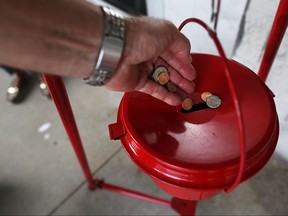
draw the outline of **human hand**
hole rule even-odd
[[[167,103],[175,106],[180,104],[183,98],[175,93],[170,92],[162,86],[150,79],[153,69],[159,66],[164,66],[168,69],[171,81],[176,84],[178,88],[189,94],[193,92],[195,88],[194,80],[196,76],[195,70],[191,63],[192,61],[190,53],[190,44],[187,38],[182,34],[178,30],[172,23],[164,20],[145,17],[129,18],[125,20],[126,30],[125,43],[123,53],[116,72],[112,79],[105,85],[108,89],[127,92],[132,91],[138,91],[146,93]]]

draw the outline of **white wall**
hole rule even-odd
[[[160,18],[164,18],[169,20],[173,22],[177,27],[186,19],[192,17],[199,18],[207,23],[211,28],[214,25],[210,22],[211,12],[211,0],[147,0],[147,6],[149,15]],[[221,41],[227,56],[231,56],[232,51],[237,33],[242,14],[247,0],[238,1],[240,0],[221,0],[221,7],[217,30],[219,39]],[[206,32],[199,26],[195,24],[188,24],[183,30],[183,32],[190,40],[192,47],[192,52],[196,52],[217,53],[214,45],[212,41]]]

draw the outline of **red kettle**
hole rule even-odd
[[[137,92],[125,93],[119,106],[117,122],[108,126],[111,139],[120,139],[125,150],[134,163],[153,179],[157,185],[165,191],[175,197],[187,200],[199,200],[211,197],[224,190],[230,191],[240,183],[252,177],[267,163],[274,151],[277,143],[279,132],[279,124],[272,93],[259,77],[251,70],[235,61],[226,59],[223,61],[222,47],[219,52],[221,57],[207,54],[192,54],[193,64],[197,72],[197,77],[195,81],[196,87],[195,92],[190,96],[198,108],[184,112],[180,106],[172,107],[157,99],[145,94]],[[222,102],[220,106],[214,109],[206,106],[201,98],[201,94],[208,91],[219,97]],[[241,112],[241,124],[239,129],[239,117],[235,104]],[[227,67],[229,71],[229,80],[227,76]],[[217,36],[210,32],[212,38]],[[234,101],[237,94],[237,105]],[[231,91],[231,82],[234,86]],[[202,27],[207,27],[201,22]],[[233,89],[235,96],[231,93]],[[242,133],[238,130],[242,128]]]

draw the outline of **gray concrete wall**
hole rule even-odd
[[[251,1],[246,14],[246,19],[244,28],[243,37],[233,57],[236,60],[242,63],[251,69],[256,72],[258,71],[265,47],[279,2],[279,0],[251,0]],[[287,160],[288,160],[288,147],[287,143],[288,137],[288,100],[287,96],[288,88],[288,73],[287,69],[288,65],[288,33],[287,30],[279,50],[272,67],[266,83],[275,95],[275,100],[280,122],[280,135],[276,150],[277,153]]]

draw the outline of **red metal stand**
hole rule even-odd
[[[197,205],[197,201],[182,200],[174,197],[171,204],[172,208],[181,215],[187,215],[191,216],[195,215]]]
[[[71,106],[69,100],[62,78],[57,76],[49,75],[43,75],[51,94],[51,96],[55,104],[64,126],[68,136],[70,140],[79,162],[87,181],[89,189],[95,189],[96,185],[92,177],[88,162],[86,158],[81,139],[78,130]]]
[[[165,200],[164,199],[145,194],[132,190],[117,186],[105,183],[103,181],[99,181],[98,185],[100,189],[104,189],[117,193],[128,196],[134,198],[157,204],[168,207],[170,207],[180,214],[181,215],[185,215],[194,216],[196,211],[197,201],[185,200],[180,199],[173,197],[171,201]]]
[[[258,74],[259,77],[265,82],[273,63],[278,50],[288,25],[288,0],[281,0],[278,7],[274,20],[273,24],[267,43],[265,50],[260,67]]]
[[[97,180],[93,180],[92,174],[90,170],[88,162],[84,151],[83,146],[78,130],[77,126],[65,87],[64,83],[61,77],[45,74],[44,77],[52,97],[70,140],[72,145],[80,164],[87,181],[89,189],[93,190],[97,188],[98,189],[104,189],[131,197],[173,208],[177,212],[182,215],[194,215],[196,207],[196,201],[186,201],[175,198],[174,197],[171,201],[149,195],[132,190],[110,184],[108,184],[103,181]]]

